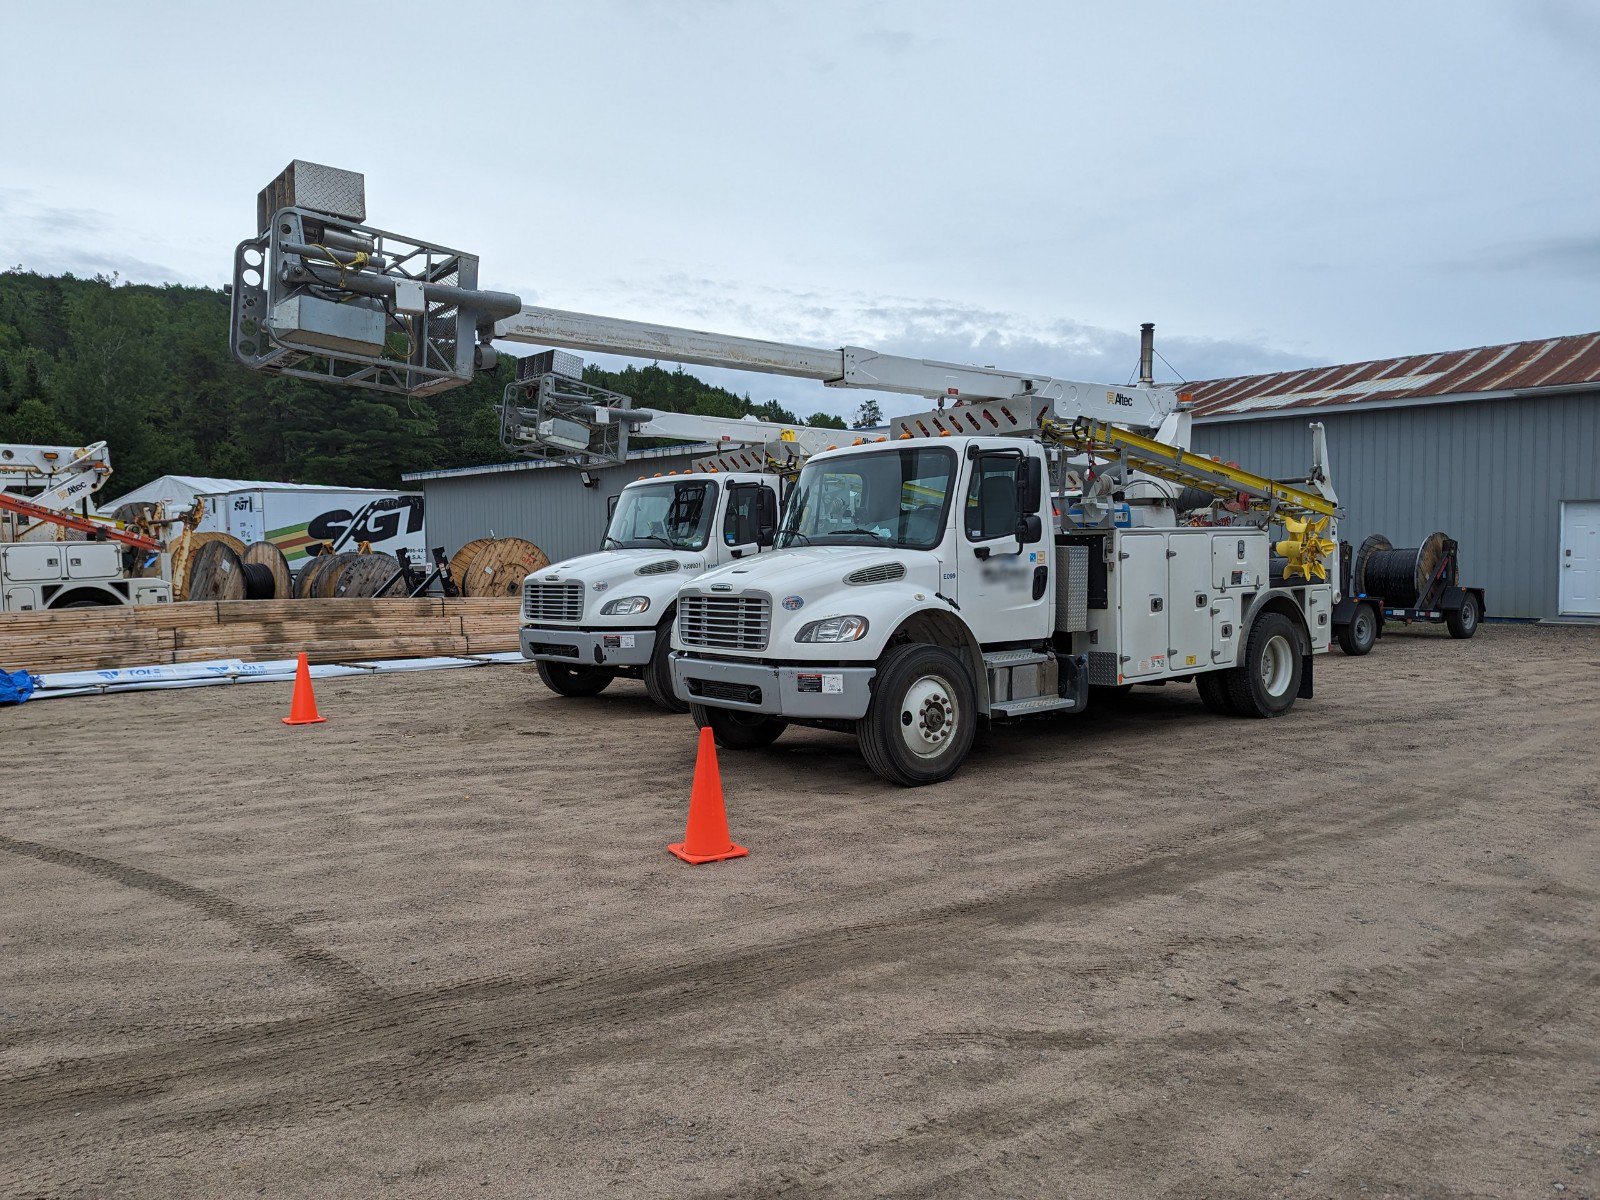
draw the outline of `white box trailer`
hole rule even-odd
[[[362,489],[315,488],[302,485],[283,489],[256,487],[211,494],[199,493],[207,508],[198,529],[229,533],[243,542],[270,541],[281,550],[294,572],[307,561],[312,544],[329,543],[338,551],[354,551],[362,541],[370,542],[373,551],[393,554],[402,549],[413,552],[413,561],[422,561],[427,549],[422,494]]]

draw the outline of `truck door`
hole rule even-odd
[[[960,492],[959,600],[963,615],[981,644],[1042,640],[1050,635],[1054,594],[1051,576],[1052,542],[1044,536],[1045,525],[1040,515],[1042,461],[1031,453],[1033,445],[997,442],[992,446],[979,444],[969,456],[966,487]]]

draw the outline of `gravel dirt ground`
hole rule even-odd
[[[324,682],[325,726],[284,728],[287,689],[268,684],[30,704],[1,715],[9,750],[0,821],[0,1192],[24,1196],[1380,1196],[1590,1196],[1600,1144],[1600,629],[1490,627],[1465,644],[1431,630],[1390,634],[1368,659],[1319,659],[1316,697],[1277,722],[1235,722],[1206,714],[1191,686],[1139,690],[1118,709],[998,730],[950,784],[908,791],[880,785],[843,736],[792,730],[769,751],[721,755],[731,817],[750,858],[691,869],[664,851],[681,833],[696,738],[690,721],[657,712],[632,682],[590,701],[551,698],[523,666]]]

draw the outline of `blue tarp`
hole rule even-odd
[[[38,678],[25,671],[9,672],[0,671],[0,706],[11,704],[19,704],[29,699],[38,683]]]

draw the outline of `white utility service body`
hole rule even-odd
[[[744,560],[772,544],[778,518],[780,478],[765,473],[696,471],[644,478],[627,485],[619,495],[601,550],[542,568],[526,577],[523,592],[521,645],[524,656],[538,663],[546,685],[564,695],[595,695],[617,677],[642,678],[656,703],[678,712],[687,707],[674,696],[667,656],[677,593],[681,583],[723,563]]]
[[[0,587],[4,611],[37,611],[75,607],[168,603],[171,599],[171,584],[157,578],[129,577],[123,569],[124,548],[109,542],[77,541],[33,541],[0,545]]]
[[[91,498],[112,475],[107,444],[101,441],[86,447],[6,444],[0,446],[0,536],[21,537],[26,529],[30,540],[0,541],[0,610],[14,612],[83,607],[170,603],[171,585],[160,579],[131,576],[127,559],[149,557],[160,544],[88,514]],[[48,540],[33,536],[34,532],[64,531],[68,528],[97,540]]]

